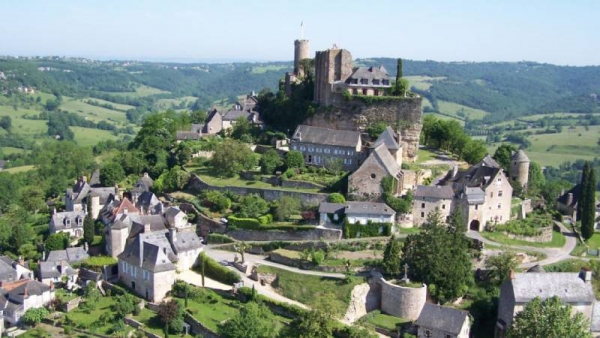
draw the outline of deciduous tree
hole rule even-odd
[[[239,313],[238,313],[224,323],[219,325],[218,328],[219,335],[225,338],[273,338],[277,337],[278,326],[274,320],[273,316],[269,309],[264,305],[254,302],[249,302],[240,309]]]
[[[280,157],[276,150],[270,149],[262,155],[260,160],[261,172],[264,174],[273,174],[276,168],[277,168],[283,164],[283,162]]]

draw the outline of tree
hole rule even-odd
[[[277,321],[275,321],[271,312],[265,305],[254,302],[249,302],[240,309],[239,313],[238,313],[224,323],[218,326],[218,332],[221,337],[226,338],[275,338],[277,335],[278,326],[273,324]]]
[[[46,208],[45,196],[45,192],[41,186],[34,186],[33,185],[24,187],[21,191],[21,198],[20,200],[21,206],[27,210],[32,212],[37,216],[38,211]]]
[[[190,117],[191,123],[196,124],[201,124],[205,123],[207,117],[207,113],[206,111],[198,110],[194,110],[190,115]]]
[[[529,168],[529,176],[527,187],[527,191],[529,195],[536,196],[540,194],[543,187],[545,183],[545,178],[542,171],[540,165],[536,162],[531,161]]]
[[[510,271],[515,269],[517,266],[514,253],[508,252],[505,251],[498,255],[492,256],[488,258],[485,263],[486,268],[489,270],[488,280],[490,285],[495,287],[499,287],[509,275]]]
[[[241,258],[243,264],[245,261],[245,251],[252,248],[252,245],[242,241],[243,242],[238,242],[234,244],[234,250],[241,255]]]
[[[162,173],[159,177],[154,183],[153,190],[159,191],[170,192],[184,189],[188,182],[191,175],[186,171],[178,167],[174,167],[169,170]]]
[[[343,195],[339,193],[333,193],[328,196],[328,200],[326,200],[330,203],[337,203],[341,204],[346,203],[346,199],[345,199],[344,195]]]
[[[255,166],[256,160],[252,151],[248,146],[235,140],[227,139],[215,149],[211,162],[214,171],[220,175],[227,177],[232,177],[243,170],[250,170]]]
[[[235,139],[242,140],[252,140],[252,126],[246,117],[241,116],[236,119],[232,129],[231,137]]]
[[[375,123],[368,126],[365,131],[366,131],[371,138],[376,139],[384,132],[388,125],[388,124],[382,121]]]
[[[512,158],[513,154],[518,150],[513,144],[503,143],[497,148],[492,157],[506,172],[509,172]]]
[[[100,180],[103,186],[114,186],[125,178],[125,172],[120,164],[114,161],[111,161],[104,164],[100,169]]]
[[[287,153],[285,159],[285,163],[288,168],[299,168],[304,167],[305,163],[304,161],[304,157],[302,153],[298,151],[292,150]]]
[[[341,158],[327,158],[325,162],[325,168],[331,173],[335,175],[339,175],[343,168],[343,162]]]
[[[250,194],[243,196],[240,200],[238,213],[239,217],[248,218],[257,218],[265,214],[270,210],[268,202],[256,194]]]
[[[118,318],[123,318],[135,311],[136,301],[135,297],[130,294],[126,293],[125,294],[116,296],[116,300],[113,309],[114,313],[116,314]]]
[[[209,208],[213,211],[217,212],[221,212],[225,211],[231,207],[231,200],[219,191],[213,191],[205,190],[202,194],[203,205],[207,206]]]
[[[166,337],[168,337],[169,331],[177,333],[181,332],[183,328],[183,309],[179,302],[175,300],[170,300],[164,302],[159,305],[158,316],[161,321],[164,325],[164,332]]]
[[[400,78],[396,84],[396,92],[398,96],[400,96],[405,97],[409,91],[410,85],[408,80],[404,78],[401,79]]]
[[[475,164],[479,162],[483,159],[487,152],[487,148],[486,147],[485,142],[478,140],[469,140],[464,147],[464,149],[461,156],[467,163],[471,164]]]
[[[6,130],[6,131],[10,131],[12,126],[12,120],[10,116],[2,116],[0,119],[0,128],[2,128]]]
[[[22,319],[25,324],[29,325],[34,326],[40,323],[44,317],[46,317],[49,313],[47,309],[43,307],[39,307],[41,308],[31,308],[29,309],[23,314]]]
[[[393,276],[399,276],[402,270],[401,265],[401,256],[402,246],[400,241],[393,236],[391,236],[385,248],[383,256],[382,267],[383,272],[388,275]]]
[[[91,198],[87,198],[89,199],[88,203],[87,214],[84,219],[83,228],[84,232],[83,237],[84,237],[84,241],[89,245],[93,244],[95,233],[95,224],[92,213],[91,202]]]
[[[467,230],[467,222],[464,216],[464,214],[461,208],[456,208],[452,213],[450,217],[449,225],[451,230],[460,233],[465,233]]]
[[[276,150],[271,149],[261,155],[260,163],[261,169],[261,173],[266,174],[273,174],[276,168],[277,168],[283,164],[283,162],[280,157]]]
[[[304,312],[295,318],[289,325],[289,326],[282,330],[279,337],[284,338],[333,338],[333,333],[336,323],[330,310],[318,309],[314,309],[309,311]]]
[[[584,239],[587,240],[593,236],[595,230],[594,230],[596,206],[596,186],[597,186],[594,168],[590,162],[586,162],[586,167],[584,167],[584,176],[582,177],[581,190],[581,196],[579,202],[578,202],[581,207],[580,217],[581,221],[581,232]]]
[[[572,315],[572,306],[564,304],[558,297],[549,298],[543,301],[538,297],[528,303],[523,310],[517,314],[511,326],[508,331],[508,338],[535,337],[550,337],[573,338],[591,338],[590,327],[589,322],[580,311]]]
[[[70,242],[70,237],[68,233],[60,232],[54,233],[49,235],[45,242],[45,248],[46,252],[58,250],[63,250],[67,248]]]
[[[283,221],[299,211],[300,207],[300,202],[298,199],[288,196],[281,196],[276,202],[275,212],[275,216],[279,221]]]
[[[435,210],[429,214],[421,232],[408,236],[402,249],[403,262],[409,265],[409,273],[416,279],[429,285],[429,290],[434,298],[443,304],[464,295],[473,281],[472,268],[469,252],[469,241],[462,232],[454,231],[445,226],[441,221],[439,211]]]

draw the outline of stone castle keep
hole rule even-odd
[[[382,67],[354,67],[351,53],[347,50],[335,47],[316,53],[314,63],[315,67],[314,100],[320,107],[315,115],[305,120],[302,124],[333,129],[363,131],[370,125],[379,122],[384,122],[393,127],[395,132],[399,134],[402,144],[404,161],[412,162],[416,160],[420,132],[422,126],[421,117],[422,113],[420,97],[407,97],[385,96],[385,90],[391,87],[391,81],[386,69]],[[308,40],[295,40],[294,74],[286,73],[286,91],[290,88],[290,84],[304,76],[300,61],[307,57],[309,49]]]

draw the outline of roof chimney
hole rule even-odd
[[[177,240],[177,231],[174,227],[170,227],[172,228],[169,228],[169,232],[171,240],[173,243],[174,244]]]
[[[514,280],[516,277],[514,270],[511,269],[509,273],[509,278],[510,280]]]
[[[568,193],[567,196],[567,201],[566,205],[568,206],[572,204],[573,202],[573,193]]]
[[[52,281],[50,281],[50,285],[49,285],[51,290],[54,290],[54,282]]]
[[[19,265],[24,266],[25,266],[25,262],[22,256],[19,256],[18,261]]]
[[[145,225],[144,223],[144,233],[148,233],[151,232],[151,227],[150,223],[146,223]]]
[[[579,276],[585,283],[591,285],[592,279],[592,271],[589,269],[585,267],[582,267],[580,271]]]

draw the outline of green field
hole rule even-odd
[[[139,85],[141,86],[136,87],[135,92],[106,92],[107,94],[119,96],[142,97],[159,94],[165,94],[169,93],[168,91],[164,91],[157,88],[155,88],[143,85]]]
[[[130,109],[134,109],[135,107],[130,105],[124,104],[115,103],[110,101],[103,100],[98,98],[90,97],[92,98],[88,98],[84,99],[84,101],[91,100],[96,101],[101,104],[107,104],[112,105],[116,109],[124,111],[126,111]]]
[[[154,105],[154,108],[160,110],[174,109],[178,107],[182,102],[185,102],[186,106],[190,104],[193,104],[197,99],[196,97],[192,96],[186,96],[181,98],[173,99],[158,99]]]
[[[439,111],[443,113],[455,116],[459,119],[464,119],[464,117],[459,116],[458,113],[462,111],[465,115],[465,116],[472,120],[483,119],[488,113],[482,110],[468,107],[457,103],[446,101],[438,100]]]
[[[123,125],[128,123],[124,112],[114,110],[96,106],[85,103],[88,99],[75,99],[64,97],[60,109],[77,114],[87,119],[96,123],[103,120],[107,120],[117,122],[113,124],[121,124]]]
[[[25,172],[33,169],[35,167],[32,165],[25,165],[27,166],[22,166],[10,168],[8,169],[4,169],[3,172],[14,173],[16,173]]]
[[[424,115],[432,115],[439,119],[446,120],[455,120],[459,122],[460,124],[460,125],[464,126],[464,120],[458,118],[440,114],[439,113],[431,112],[426,112],[428,113],[424,113]]]
[[[445,77],[440,77],[418,76],[404,76],[404,78],[408,80],[411,87],[415,87],[416,89],[423,90],[428,90],[435,81],[439,81],[445,79]]]
[[[252,68],[251,72],[255,74],[260,74],[264,73],[268,71],[280,71],[285,69],[289,67],[288,66],[280,65],[269,65],[267,66],[256,66]]]
[[[116,136],[110,131],[97,129],[93,129],[80,127],[70,127],[74,134],[74,141],[78,144],[84,146],[92,146],[96,144],[102,140],[117,140],[120,138]]]
[[[25,150],[20,148],[8,147],[0,147],[0,153],[4,153],[2,154],[7,155],[18,153],[18,154],[31,152],[29,150]]]
[[[562,133],[554,134],[548,134],[532,135],[527,138],[531,142],[531,146],[525,149],[527,154],[531,160],[536,162],[543,166],[547,165],[556,166],[566,161],[574,161],[580,159],[585,159],[590,160],[596,157],[600,154],[600,148],[597,144],[600,134],[600,126],[590,126],[587,131],[584,127],[578,126],[573,129],[564,127]],[[491,154],[498,146],[498,144],[494,144],[488,147]]]

